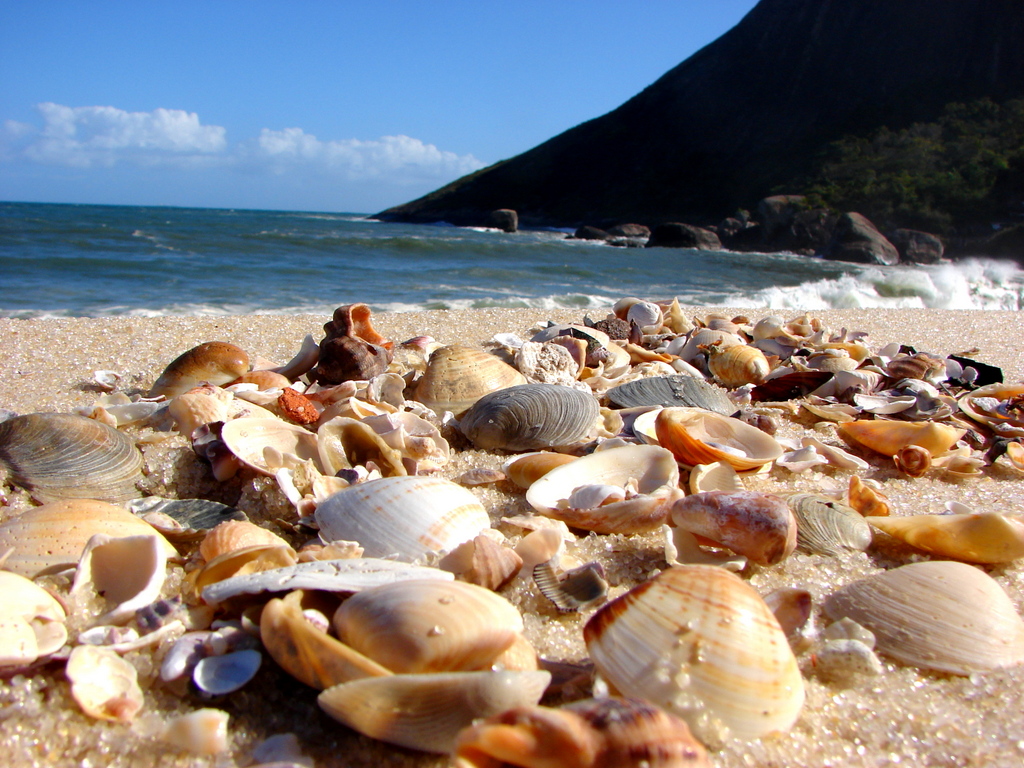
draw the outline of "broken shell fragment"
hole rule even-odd
[[[218,709],[204,708],[172,719],[166,723],[159,735],[161,740],[180,750],[199,755],[216,755],[228,750],[228,713]]]
[[[149,535],[114,538],[102,533],[92,535],[82,554],[71,590],[72,596],[89,590],[105,598],[111,609],[94,620],[96,624],[123,624],[133,617],[136,611],[154,602],[159,596],[164,583],[168,555],[155,531]]]
[[[600,563],[589,563],[561,574],[557,573],[554,565],[550,560],[536,565],[533,569],[534,580],[542,594],[555,605],[560,613],[574,612],[594,605],[607,596],[609,586],[604,574],[604,570]]]
[[[27,489],[33,497],[44,503],[64,499],[96,499],[118,503],[141,496],[135,484],[142,479],[143,456],[128,436],[107,425],[83,416],[59,413],[36,413],[13,417],[0,423],[0,481],[6,480]]]
[[[39,657],[46,656],[60,649],[66,641],[68,634],[65,625],[66,613],[60,603],[48,592],[23,576],[6,571],[0,571],[0,667],[29,665]]]
[[[797,547],[797,522],[785,500],[775,495],[756,492],[738,492],[710,491],[695,494],[678,500],[671,507],[671,517],[674,525],[747,557],[753,562],[763,565],[773,565],[782,561]]]
[[[763,599],[736,575],[715,566],[695,565],[672,567],[602,607],[586,624],[583,635],[591,656],[601,675],[621,694],[643,698],[686,720],[694,734],[706,743],[729,737],[747,740],[787,731],[797,719],[803,704],[804,690],[799,668],[783,630]]]
[[[228,384],[249,370],[249,357],[244,350],[230,343],[219,341],[202,343],[183,353],[167,366],[154,384],[148,396],[153,397],[163,396],[170,399],[204,383],[220,386]]]
[[[365,735],[407,748],[430,752],[443,753],[453,750],[458,733],[478,718],[491,716],[516,707],[536,705],[550,681],[552,675],[546,671],[489,671],[419,674],[400,674],[386,677],[366,678],[327,689],[318,696],[317,702],[331,717]]]
[[[101,646],[79,645],[72,650],[66,666],[66,674],[71,682],[71,694],[85,713],[93,718],[122,722],[131,722],[143,705],[143,693],[137,682],[137,673],[134,667],[112,650]]]
[[[224,423],[220,436],[234,455],[244,464],[260,474],[273,476],[277,469],[311,459],[320,469],[317,436],[298,425],[272,418],[237,418]]]
[[[909,564],[853,582],[829,596],[824,603],[825,612],[834,620],[849,617],[874,633],[879,651],[909,665],[963,675],[1016,665],[1024,661],[1024,623],[1002,587],[979,568],[953,561],[928,561]]]
[[[917,548],[939,556],[972,563],[1006,563],[1024,557],[1024,518],[989,512],[987,513],[867,517],[866,522],[889,535]]]

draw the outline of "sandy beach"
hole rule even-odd
[[[268,660],[256,680],[240,692],[213,703],[178,698],[154,683],[153,660],[133,658],[147,689],[145,714],[136,725],[99,723],[84,716],[71,699],[59,664],[32,675],[0,679],[1,742],[7,765],[242,766],[250,764],[253,747],[270,735],[292,731],[316,766],[446,766],[446,759],[382,745],[337,725],[316,707],[315,692],[290,679]],[[748,744],[728,743],[712,755],[715,766],[1020,766],[1024,761],[1024,666],[965,677],[923,671],[883,658],[884,672],[847,689],[819,681],[809,655],[799,657],[807,692],[802,714],[789,734]],[[145,392],[171,359],[203,341],[226,340],[279,365],[293,356],[306,333],[320,341],[327,316],[247,316],[21,320],[0,319],[0,407],[16,412],[66,411],[91,404],[99,393],[91,383],[96,369],[120,373],[123,392]],[[832,330],[865,331],[871,350],[893,341],[941,355],[963,354],[1003,369],[1006,382],[1024,381],[1024,313],[1010,312],[863,309],[811,312]],[[939,513],[952,500],[978,511],[1024,512],[1024,475],[1001,460],[976,478],[954,479],[937,470],[914,480],[898,474],[886,459],[865,456],[873,467],[863,474],[881,481],[895,514]],[[201,465],[183,464],[192,451],[178,435],[144,449],[148,472],[146,492],[185,497],[195,494],[235,503],[255,520],[268,526],[287,504],[271,479],[244,474],[220,488]],[[868,551],[833,557],[797,553],[775,567],[755,567],[743,576],[763,595],[781,586],[798,586],[811,591],[818,620],[822,598],[858,577],[929,557],[890,540],[877,541]],[[513,332],[525,337],[541,321],[582,322],[583,311],[494,310],[374,314],[374,327],[390,340],[429,334],[440,342],[484,346],[496,332]],[[589,535],[569,547],[580,561],[598,560],[606,567],[613,598],[666,567],[659,536]],[[578,662],[587,657],[580,630],[593,611],[560,615],[522,579],[503,593],[524,613],[527,637],[544,658]],[[180,754],[146,737],[145,722],[202,707],[214,705],[230,713],[231,752],[208,759]],[[779,468],[747,481],[747,489],[780,492],[815,491],[822,476],[846,485],[853,471],[832,469],[797,476]],[[530,510],[519,490],[506,482],[474,489],[495,521]],[[982,567],[1007,591],[1019,614],[1024,610],[1024,563]],[[504,455],[466,449],[441,471],[451,479],[470,467],[499,467]],[[5,486],[7,504],[0,515],[4,520],[31,505],[23,492]],[[702,317],[714,310],[759,320],[768,310],[685,307],[686,315]],[[784,420],[779,434],[801,435],[806,426]],[[800,313],[785,309],[776,313],[789,319]]]

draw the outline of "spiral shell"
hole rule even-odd
[[[645,699],[684,719],[697,737],[706,742],[729,736],[746,740],[789,730],[803,706],[804,690],[800,671],[783,630],[763,599],[736,575],[715,566],[690,565],[671,568],[602,607],[585,626],[584,636],[590,655],[602,676],[622,694]]]
[[[201,344],[183,353],[169,364],[157,379],[149,393],[149,397],[163,396],[170,399],[204,383],[221,386],[231,383],[248,371],[250,362],[248,354],[241,348],[226,342],[214,341]]]
[[[465,412],[459,423],[459,428],[476,447],[484,449],[501,449],[511,451],[529,451],[576,443],[586,438],[594,426],[599,414],[599,407],[596,399],[590,394],[564,386],[539,383],[508,387],[484,396]]]
[[[0,423],[0,475],[6,474],[9,481],[26,488],[35,498],[44,503],[65,499],[95,499],[112,502],[123,502],[140,496],[135,483],[141,479],[142,457],[131,438],[104,424],[82,416],[58,413],[35,413],[15,417]]]
[[[771,367],[764,353],[756,347],[738,344],[724,348],[714,345],[708,346],[708,368],[718,383],[727,388],[732,389],[749,384],[760,384],[769,372]]]
[[[457,418],[484,395],[507,387],[526,383],[526,378],[517,370],[490,353],[461,346],[448,346],[437,349],[429,358],[426,369],[415,390],[415,398],[439,414],[450,410]]]

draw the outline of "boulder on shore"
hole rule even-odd
[[[649,239],[652,231],[646,226],[634,223],[627,223],[613,226],[608,230],[608,234],[614,237],[636,238]]]
[[[825,259],[891,266],[899,263],[900,257],[896,247],[883,236],[867,217],[855,212],[848,212],[841,215],[836,224],[830,241],[822,253]]]
[[[646,247],[663,247],[692,248],[702,250],[722,250],[722,245],[718,236],[709,230],[679,222],[670,222],[657,225],[652,231]]]
[[[491,212],[488,216],[484,226],[510,233],[515,233],[518,229],[518,215],[516,211],[511,209],[498,209]]]
[[[936,264],[942,259],[944,252],[944,246],[942,242],[937,236],[923,231],[901,228],[892,232],[888,239],[896,248],[902,262],[917,264]]]
[[[572,237],[578,239],[602,241],[606,241],[611,237],[610,233],[597,227],[584,225],[577,228]]]

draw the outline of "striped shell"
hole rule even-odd
[[[756,347],[738,344],[724,348],[714,345],[708,347],[708,368],[718,383],[727,388],[732,389],[749,384],[760,384],[770,371],[771,367],[764,353]]]
[[[416,386],[415,398],[439,414],[450,410],[457,418],[485,394],[508,387],[527,383],[525,376],[496,356],[487,352],[458,346],[448,346],[437,349],[429,358],[426,370]]]
[[[0,477],[5,473],[10,481],[27,489],[33,497],[44,503],[64,499],[96,499],[113,502],[123,502],[142,495],[136,488],[136,481],[141,480],[142,456],[130,438],[105,424],[82,416],[58,413],[34,413],[15,417],[0,423]]]
[[[735,405],[721,388],[693,376],[678,374],[680,375],[646,377],[621,384],[609,390],[607,396],[610,402],[617,407],[624,408],[643,406],[683,406],[696,407],[727,415],[733,414],[737,410]]]
[[[340,540],[356,541],[363,546],[365,557],[385,557],[395,554],[402,560],[409,562],[433,553],[448,551],[465,541],[470,540],[490,525],[489,516],[474,494],[470,490],[443,478],[427,476],[395,476],[357,484],[333,494],[319,504],[315,513],[324,542]]]
[[[870,527],[861,515],[851,507],[828,498],[814,494],[794,494],[787,499],[797,522],[798,549],[815,554],[838,555],[847,550],[864,551],[871,544],[872,536]]]
[[[600,413],[597,399],[585,392],[560,385],[534,383],[505,388],[484,396],[465,412],[459,423],[459,428],[476,447],[484,449],[499,449],[511,451],[529,451],[576,443],[586,438]]]
[[[601,675],[621,694],[645,699],[686,720],[696,736],[706,743],[728,737],[746,740],[788,731],[798,717],[805,697],[800,670],[782,628],[762,598],[740,578],[717,566],[690,565],[670,568],[604,606],[585,624],[584,638],[591,657]]]
[[[953,561],[927,561],[909,564],[856,581],[832,594],[824,603],[825,612],[835,620],[849,617],[875,634],[877,650],[909,665],[964,675],[1024,663],[1024,623],[1003,588],[979,568]]]

